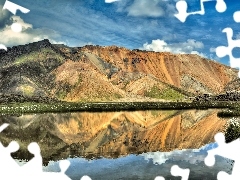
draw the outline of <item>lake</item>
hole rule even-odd
[[[168,110],[121,112],[111,112],[91,113],[88,112],[55,114],[53,113],[24,115],[18,117],[14,116],[0,116],[1,124],[6,123],[11,124],[1,134],[0,138],[3,145],[7,146],[12,140],[16,140],[20,146],[20,150],[11,155],[21,164],[23,164],[34,156],[28,152],[27,147],[33,141],[38,143],[41,149],[41,153],[43,158],[43,167],[44,171],[51,171],[55,172],[60,171],[58,161],[65,158],[72,162],[66,173],[72,180],[80,180],[83,175],[88,175],[94,180],[102,179],[106,180],[123,179],[133,179],[154,180],[156,176],[162,176],[166,179],[181,179],[181,177],[175,177],[171,175],[170,170],[173,165],[178,165],[182,168],[189,168],[190,172],[189,179],[216,179],[218,172],[222,170],[231,173],[232,161],[216,155],[216,162],[213,167],[209,167],[204,164],[204,159],[207,155],[207,150],[217,147],[217,145],[214,141],[214,135],[218,132],[223,132],[226,122],[230,119],[217,117],[218,110],[214,109],[206,110]]]

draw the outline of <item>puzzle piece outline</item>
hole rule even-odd
[[[233,68],[238,68],[240,69],[240,58],[235,58],[232,53],[232,50],[237,47],[239,47],[240,49],[240,39],[233,40],[233,32],[232,28],[228,27],[222,30],[222,32],[225,32],[227,37],[228,46],[218,46],[216,49],[216,55],[220,58],[227,56],[229,56],[230,66]],[[238,72],[238,76],[240,79],[240,71]]]
[[[6,9],[12,13],[12,14],[16,15],[17,11],[18,10],[22,12],[22,13],[26,13],[25,14],[30,12],[30,10],[17,4],[10,2],[12,1],[6,0],[4,6],[3,5],[3,10]]]
[[[9,11],[13,14],[16,15],[16,14],[18,10],[25,14],[30,12],[30,10],[17,4],[13,3],[10,1],[6,0],[2,9],[5,10],[5,9]],[[12,31],[19,33],[22,31],[22,26],[18,23],[13,23],[11,26]],[[7,51],[7,47],[5,45],[1,44],[0,45],[0,49],[2,49],[6,51]]]
[[[225,143],[225,137],[223,133],[217,133],[214,138],[218,145],[218,147],[210,150],[209,149],[208,154],[206,157],[204,161],[207,166],[213,166],[215,163],[215,156],[218,155],[235,161],[231,174],[229,174],[223,171],[220,171],[217,176],[217,179],[220,180],[226,180],[224,179],[234,180],[239,179],[240,175],[240,170],[239,172],[240,166],[240,157],[238,157],[238,151],[236,151],[240,149],[240,138],[228,143]]]
[[[37,143],[33,142],[29,144],[28,150],[33,154],[34,154],[34,158],[27,163],[27,164],[19,168],[24,168],[28,170],[28,168],[32,167],[36,167],[32,165],[37,165],[37,161],[39,163],[41,159],[40,149]],[[35,175],[39,173],[39,176],[42,172],[44,174],[43,177],[47,179],[50,177],[50,174],[54,176],[54,177],[60,174],[63,175],[66,171],[69,166],[70,166],[70,162],[66,160],[67,161],[60,161],[60,165],[61,173],[45,172],[40,171],[40,166],[42,168],[38,163],[39,167],[39,168],[36,168],[31,171]],[[182,176],[182,180],[187,180],[189,176],[190,171],[187,167],[187,169],[183,169],[181,168],[177,165],[173,165],[171,169],[171,174],[174,176]],[[185,21],[188,16],[191,15],[198,14],[202,15],[205,14],[204,5],[203,7],[203,2],[214,1],[212,0],[201,0],[201,10],[196,12],[188,13],[184,14],[187,16],[180,19]],[[17,150],[17,146],[13,140],[6,149],[10,152],[16,152],[13,150]],[[0,132],[1,132],[8,126],[7,124],[3,125],[0,128]],[[218,176],[224,177],[222,176],[227,177],[229,176],[224,176],[224,172],[220,171]],[[28,9],[20,9],[22,8],[18,9],[24,13],[28,13],[27,12]],[[225,147],[226,146],[223,142],[222,145],[220,141],[219,142],[219,146],[221,147]],[[209,151],[208,155],[214,154],[215,151],[213,151],[214,149]],[[10,11],[14,14],[16,14],[16,9],[14,10],[10,9],[12,10],[7,9]],[[234,142],[236,141],[238,146],[240,146],[240,141],[239,138],[237,142],[237,140],[233,141]],[[4,45],[0,44],[0,49],[6,48]],[[90,179],[87,175],[81,178],[82,179],[88,178]],[[238,12],[234,12],[235,16],[238,16]],[[162,178],[159,176],[154,179],[156,180],[156,178]],[[217,0],[218,3],[221,0]],[[6,2],[11,2],[6,0]],[[7,8],[4,5],[5,9]],[[180,2],[184,2],[186,1],[182,1]],[[219,11],[217,7],[216,9]],[[231,42],[234,40],[230,39],[233,40],[229,42]],[[11,143],[13,143],[15,144],[11,144]],[[232,51],[231,54],[232,56]]]
[[[66,180],[72,180],[65,173],[69,167],[71,162],[67,160],[63,160],[59,161],[60,172],[44,172],[42,166],[42,160],[41,151],[39,145],[35,142],[31,142],[28,146],[28,151],[35,156],[25,164],[21,166],[11,157],[11,153],[18,151],[20,146],[19,145],[17,141],[11,141],[7,147],[4,147],[0,141],[0,166],[1,172],[0,177],[8,177],[8,179],[19,179],[20,176],[22,178],[20,179],[28,180],[32,180],[34,176],[38,179],[53,180],[51,179]],[[0,132],[1,132],[9,126],[9,123],[5,123],[0,126]],[[90,176],[85,175],[79,180],[91,180]]]
[[[0,168],[2,172],[1,175],[3,177],[7,177],[10,179],[17,179],[21,176],[21,179],[33,179],[34,175],[35,176],[39,177],[36,179],[42,178],[51,180],[51,179],[59,177],[58,178],[58,179],[63,180],[71,180],[65,173],[69,166],[70,166],[70,162],[67,160],[62,160],[59,164],[61,171],[60,173],[56,172],[43,172],[42,165],[42,160],[41,151],[39,145],[35,142],[30,143],[28,146],[28,151],[35,156],[27,163],[22,166],[22,167],[18,165],[16,161],[11,157],[11,153],[15,152],[20,149],[19,148],[19,144],[15,141],[11,141],[7,147],[4,147],[0,141]],[[6,0],[4,5],[2,9],[6,9],[15,15],[16,15],[17,11],[18,10],[22,12],[22,13],[26,13],[30,12],[30,10],[19,5]],[[22,30],[22,26],[18,23],[14,23],[11,25],[11,29],[15,32],[21,32]],[[7,123],[5,123],[0,126],[0,133],[10,125]],[[90,176],[85,175],[80,179],[83,180],[91,180]],[[7,47],[5,45],[1,44],[0,45],[0,49],[5,49],[3,50],[7,51]],[[12,172],[14,168],[14,173],[12,173]]]
[[[180,180],[188,180],[190,172],[190,169],[189,168],[183,169],[178,166],[178,165],[174,165],[172,166],[170,171],[172,176],[180,176],[183,178]],[[161,176],[156,176],[154,180],[165,180],[165,178]]]
[[[174,14],[175,17],[183,23],[185,22],[188,16],[193,15],[200,14],[198,15],[203,15],[205,14],[205,10],[204,3],[206,2],[215,1],[217,2],[215,8],[219,13],[221,13],[225,12],[227,8],[226,4],[224,0],[200,0],[200,5],[201,9],[199,11],[191,12],[188,13],[187,11],[188,5],[186,1],[185,0],[181,0],[176,3],[176,8],[178,12],[177,14]]]

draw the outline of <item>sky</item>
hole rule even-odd
[[[240,23],[235,22],[233,16],[234,12],[240,10],[240,0],[225,0],[227,7],[225,12],[219,13],[215,7],[217,0],[212,0],[204,3],[205,14],[189,15],[184,23],[182,22],[173,15],[178,13],[176,6],[177,0],[120,0],[107,3],[103,0],[19,0],[12,0],[10,1],[30,10],[30,12],[25,14],[18,10],[15,15],[6,9],[0,11],[0,44],[10,47],[17,45],[21,45],[46,39],[50,39],[50,42],[64,44],[71,47],[80,47],[88,44],[92,45],[109,46],[114,45],[131,49],[140,49],[161,52],[166,51],[174,53],[178,53],[197,54],[224,64],[230,65],[228,55],[220,58],[216,55],[216,48],[219,46],[228,46],[227,35],[222,30],[228,27],[233,29],[233,40],[240,39]],[[188,6],[187,13],[194,12],[201,10],[200,0],[186,0]],[[23,30],[19,33],[13,32],[10,27],[13,22],[21,23]],[[237,46],[232,52],[235,58],[240,58],[240,50]],[[1,10],[6,0],[0,0],[0,8]]]

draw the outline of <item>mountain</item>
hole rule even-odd
[[[216,94],[222,92],[236,84],[237,78],[237,70],[214,61],[191,54],[173,54],[165,52],[156,52],[137,50],[131,50],[121,47],[111,46],[105,47],[89,45],[82,47],[68,47],[64,45],[56,44],[52,44],[46,39],[41,41],[19,46],[15,46],[5,51],[0,49],[0,93],[7,94],[20,94],[26,96],[36,96],[56,98],[60,100],[72,102],[85,101],[155,101],[180,100],[198,93],[209,93]]]
[[[50,160],[57,160],[69,157],[69,155],[76,156],[96,157],[100,156],[105,157],[117,157],[121,155],[158,151],[165,152],[177,149],[196,149],[214,141],[214,135],[218,132],[223,132],[227,121],[220,119],[217,115],[217,110],[210,109],[205,111],[197,110],[179,111],[175,110],[163,111],[145,111],[123,112],[113,112],[91,113],[87,112],[81,113],[73,113],[55,114],[51,113],[45,114],[26,115],[18,117],[8,116],[0,116],[0,124],[7,123],[11,125],[5,129],[1,135],[0,140],[6,147],[11,141],[16,140],[20,146],[20,150],[14,154],[14,157],[22,159],[29,159],[33,156],[28,152],[27,147],[31,142],[36,142],[39,144],[43,158],[46,163]]]

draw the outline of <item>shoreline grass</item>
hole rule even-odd
[[[16,114],[43,113],[50,113],[57,112],[55,113],[74,112],[99,112],[120,111],[155,110],[174,110],[197,109],[203,109],[201,110],[213,108],[220,109],[228,109],[228,113],[230,111],[235,112],[237,107],[240,107],[240,103],[234,102],[87,102],[75,103],[71,102],[49,103],[33,103],[29,102],[27,103],[18,103],[0,104],[0,114],[4,115],[11,114]],[[226,111],[221,111],[224,112]]]
[[[239,117],[240,115],[240,110],[238,109],[227,109],[229,110],[224,110],[217,113],[218,118],[219,117],[224,117],[222,118],[227,117],[225,118],[230,117]]]

